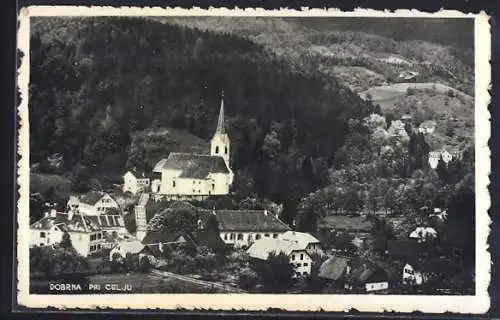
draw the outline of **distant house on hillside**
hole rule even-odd
[[[436,169],[438,165],[440,159],[442,159],[443,160],[445,164],[447,164],[454,159],[457,159],[461,157],[461,154],[459,150],[455,149],[450,149],[449,151],[445,149],[441,149],[443,150],[433,151],[429,152],[428,160],[429,164],[432,169]]]
[[[123,191],[124,193],[129,192],[135,195],[140,192],[144,192],[149,190],[150,186],[150,178],[146,177],[144,173],[140,173],[135,170],[130,170],[125,173],[123,177],[124,178]]]
[[[437,232],[434,228],[430,227],[417,227],[410,233],[409,238],[417,240],[420,243],[426,242],[431,239],[435,239],[437,236]]]
[[[72,246],[80,255],[85,256],[101,250],[105,240],[101,229],[86,216],[81,214],[57,212],[54,208],[46,213],[44,217],[30,225],[30,247],[54,245],[61,242],[66,231],[69,234]]]
[[[294,268],[295,272],[294,277],[306,276],[311,274],[311,264],[313,261],[307,250],[307,246],[302,243],[290,240],[274,238],[263,238],[255,241],[247,250],[247,252],[251,258],[266,262],[271,253],[279,254],[282,253],[289,257],[290,262]]]
[[[426,282],[428,278],[426,274],[419,271],[414,268],[411,264],[408,263],[404,265],[402,275],[402,283],[412,285],[420,285]]]
[[[216,131],[211,141],[210,154],[177,153],[171,152],[168,157],[157,162],[153,170],[155,177],[152,182],[152,192],[155,198],[180,199],[203,199],[212,195],[227,195],[229,192],[229,188],[233,181],[234,175],[230,166],[230,139],[225,129],[223,100],[222,100],[218,122]]]
[[[214,210],[206,213],[215,215],[217,220],[221,239],[228,245],[240,246],[249,246],[255,241],[264,238],[272,238],[276,239],[280,237],[286,232],[291,229],[276,216],[266,210]]]
[[[430,134],[434,132],[435,131],[436,123],[435,121],[428,120],[423,122],[422,122],[419,127],[418,130],[419,133],[428,134]]]
[[[108,193],[92,191],[80,196],[70,196],[67,206],[68,210],[72,210],[85,215],[90,216],[104,214],[109,211],[119,211],[119,205]]]
[[[319,240],[315,237],[309,233],[293,231],[288,231],[281,235],[281,239],[297,242],[301,247],[305,247],[306,251],[311,255],[316,254],[323,255],[323,249],[321,248],[321,244]]]
[[[418,77],[419,73],[415,71],[411,71],[407,70],[402,72],[401,72],[398,77],[398,80],[403,81],[409,81],[414,80]]]

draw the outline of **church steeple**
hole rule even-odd
[[[221,100],[220,110],[218,120],[217,126],[215,134],[219,134],[223,135],[226,134],[225,131],[224,112],[224,91],[222,91]]]
[[[211,141],[211,150],[210,154],[213,156],[221,156],[225,161],[229,169],[230,167],[229,163],[230,157],[230,141],[225,129],[224,112],[224,92],[222,91],[220,110],[216,130],[213,137]]]

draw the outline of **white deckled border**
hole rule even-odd
[[[490,281],[490,255],[487,249],[490,219],[488,213],[490,205],[490,196],[488,190],[490,167],[490,151],[488,145],[490,134],[490,115],[487,108],[490,98],[488,91],[491,76],[490,71],[490,29],[487,15],[483,12],[479,14],[465,14],[458,11],[440,11],[432,14],[413,10],[398,10],[394,12],[359,9],[349,12],[343,12],[337,9],[311,9],[295,10],[285,9],[267,10],[259,8],[251,9],[229,9],[221,8],[199,9],[164,8],[49,6],[34,6],[21,9],[19,18],[18,47],[24,54],[19,71],[18,83],[21,95],[21,102],[18,108],[20,120],[18,151],[20,158],[18,164],[19,175],[17,180],[19,185],[17,246],[18,278],[18,303],[24,307],[39,308],[53,307],[63,309],[77,308],[88,309],[103,308],[130,309],[173,309],[240,310],[255,311],[275,308],[290,311],[347,311],[353,308],[363,312],[377,312],[388,311],[407,312],[418,311],[432,313],[454,312],[459,313],[485,313],[491,304],[487,289]],[[35,16],[219,16],[242,16],[311,17],[315,16],[344,17],[385,17],[468,18],[475,19],[475,91],[476,217],[476,294],[471,296],[360,295],[256,294],[129,294],[77,295],[38,295],[29,293],[29,144],[28,101],[30,18]]]

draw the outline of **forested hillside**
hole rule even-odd
[[[237,177],[235,189],[244,188],[275,200],[296,199],[326,184],[327,171],[338,148],[342,146],[349,132],[348,119],[362,119],[373,111],[373,106],[343,86],[325,82],[321,77],[292,70],[289,65],[253,42],[230,34],[220,34],[140,19],[118,18],[89,18],[55,19],[37,18],[32,21],[30,102],[31,163],[42,163],[53,153],[62,153],[64,162],[63,171],[85,176],[117,179],[133,158],[135,166],[147,168],[147,163],[140,163],[130,147],[133,136],[139,131],[169,127],[185,130],[205,140],[209,139],[214,131],[222,88],[225,93],[225,103],[232,146],[232,165]]]

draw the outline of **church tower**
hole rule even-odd
[[[225,129],[224,112],[224,93],[222,92],[220,112],[219,114],[217,126],[216,131],[211,141],[211,149],[210,154],[213,156],[221,156],[225,161],[229,169],[230,167],[230,140],[227,134]]]

